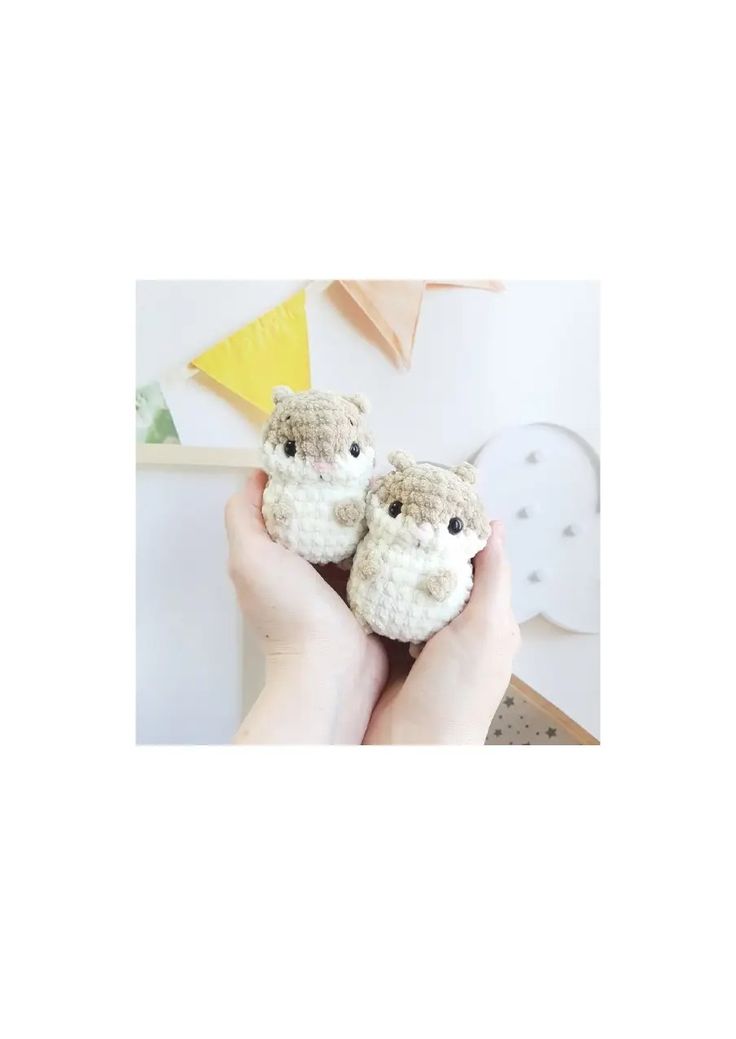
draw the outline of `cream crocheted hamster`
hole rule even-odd
[[[347,588],[349,605],[363,626],[392,639],[417,644],[424,642],[460,613],[469,597],[473,581],[472,558],[484,547],[490,534],[490,525],[481,502],[473,487],[477,470],[467,462],[452,470],[425,463],[417,463],[403,452],[394,452],[388,459],[396,469],[376,481],[368,497],[367,512],[368,532],[357,549]]]
[[[352,556],[365,531],[365,500],[375,461],[373,440],[365,419],[370,407],[363,395],[346,396],[313,390],[295,394],[287,386],[273,389],[274,410],[264,430],[263,465],[269,478],[264,493],[262,510],[266,527],[271,538],[313,563],[341,562]]]

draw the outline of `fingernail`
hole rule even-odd
[[[500,545],[504,545],[505,536],[506,532],[504,523],[499,520],[493,522],[492,527],[492,535],[495,541]]]

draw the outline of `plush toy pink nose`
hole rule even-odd
[[[331,463],[322,461],[313,461],[312,464],[315,469],[319,474],[323,475],[332,472],[335,466]]]
[[[417,536],[421,543],[426,543],[433,537],[434,531],[432,525],[428,522],[424,522],[417,525]]]

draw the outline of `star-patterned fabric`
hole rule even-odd
[[[579,745],[583,742],[575,724],[550,704],[548,709],[544,707],[545,701],[538,695],[533,702],[524,692],[513,684],[513,679],[494,716],[485,743],[489,745]],[[565,725],[566,720],[570,723],[569,728]],[[597,742],[591,738],[587,742]]]

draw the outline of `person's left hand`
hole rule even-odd
[[[469,601],[460,614],[426,642],[415,664],[410,663],[406,647],[394,643],[391,678],[375,708],[365,738],[366,743],[483,744],[494,714],[509,684],[513,658],[521,643],[520,630],[513,613],[511,572],[504,545],[504,525],[496,520],[489,543],[474,559],[474,581]]]
[[[365,635],[342,597],[328,581],[344,590],[347,575],[334,566],[319,569],[270,539],[261,512],[266,476],[261,470],[252,473],[241,491],[232,497],[226,506],[226,526],[229,544],[229,570],[245,617],[258,638],[266,660],[266,686],[237,733],[236,742],[313,743],[360,743],[387,675],[388,666],[385,648],[376,636]]]

